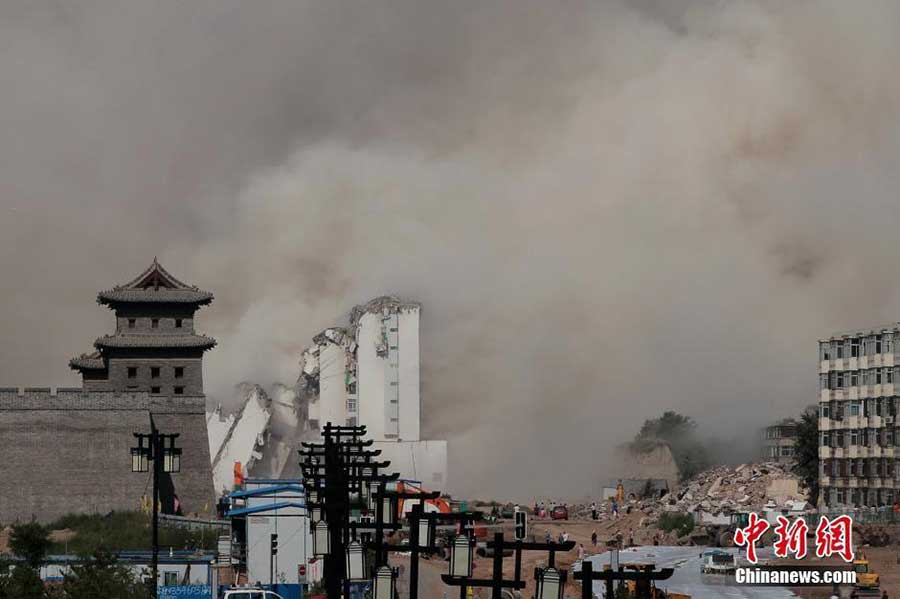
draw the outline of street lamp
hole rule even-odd
[[[562,579],[558,570],[552,566],[538,571],[536,595],[536,599],[562,599],[563,591]]]
[[[317,505],[309,507],[310,521],[317,522],[324,521],[321,507]]]
[[[467,536],[463,535],[457,535],[454,540],[451,550],[450,559],[450,576],[460,578],[468,578],[472,576],[473,554],[471,544]]]
[[[312,489],[308,491],[307,496],[307,500],[311,503],[318,503],[318,492],[316,489]]]
[[[313,538],[313,554],[317,556],[324,556],[330,554],[330,536],[327,522],[320,521],[315,524]]]
[[[375,577],[374,586],[374,599],[394,599],[395,595],[396,579],[396,574],[394,570],[387,566],[383,566],[378,569]]]
[[[161,441],[163,457],[163,471],[167,473],[179,473],[182,450],[175,447],[175,439],[178,435],[161,435]]]
[[[367,578],[365,564],[365,557],[362,546],[358,541],[354,540],[346,547],[346,567],[347,579],[355,581],[366,580]]]
[[[383,496],[383,509],[382,516],[384,524],[392,524],[395,522],[397,509],[394,506],[394,498],[390,496]]]
[[[419,514],[418,533],[418,547],[428,548],[432,546],[435,527],[435,520],[428,518],[423,514]]]

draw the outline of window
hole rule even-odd
[[[836,359],[842,359],[844,353],[843,349],[843,345],[839,342],[838,341],[836,348]]]
[[[181,319],[175,319],[175,328],[182,328],[183,324],[183,320]]]
[[[858,386],[859,380],[859,376],[858,372],[855,371],[850,373],[850,387],[854,387]]]
[[[174,370],[174,377],[177,378],[183,378],[184,376],[184,367],[175,367]]]
[[[159,378],[160,374],[160,367],[151,367],[151,378]]]
[[[156,329],[158,328],[159,324],[159,319],[157,318],[155,318],[151,320],[151,328]]]
[[[859,436],[857,432],[858,431],[852,430],[850,433],[850,446],[855,446],[859,444]]]
[[[836,384],[836,388],[840,389],[844,388],[844,374],[843,372],[839,372],[837,373]]]
[[[128,328],[132,329],[135,328],[136,324],[136,319],[132,318],[129,318],[128,321]]]
[[[159,394],[160,392],[160,387],[158,386],[154,386],[152,387],[151,388],[151,394]]]
[[[893,369],[891,368],[886,368],[884,372],[884,382],[887,383],[893,383]]]
[[[137,377],[137,367],[128,367],[127,370],[127,376],[129,379],[133,379]]]
[[[850,416],[859,416],[860,414],[860,407],[859,402],[855,401],[851,402],[850,403]]]
[[[348,398],[346,404],[346,408],[348,412],[356,412],[357,408],[357,403],[355,398]]]
[[[880,335],[876,337],[875,344],[875,353],[878,354],[882,353],[882,338]]]
[[[347,426],[352,427],[358,426],[357,425],[357,418],[355,417],[350,417],[346,419],[347,425]]]
[[[781,450],[781,456],[784,457],[788,457],[792,455],[793,455],[793,451],[791,447],[782,447]]]
[[[823,404],[821,407],[821,417],[825,418],[829,418],[830,408],[831,407],[827,404]]]
[[[169,586],[178,586],[178,574],[175,572],[164,572],[164,585],[168,587]]]
[[[882,384],[882,369],[874,369],[875,375],[875,384]]]
[[[177,395],[183,395],[184,393],[184,387],[182,386],[175,386],[174,389],[174,394]]]
[[[851,357],[855,358],[859,357],[860,349],[860,344],[859,339],[853,339],[851,346]]]

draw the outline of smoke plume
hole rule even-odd
[[[451,439],[451,489],[464,495],[525,497],[584,494],[601,478],[621,474],[608,456],[648,418],[674,408],[722,438],[742,439],[772,419],[796,414],[816,397],[816,339],[837,330],[891,322],[900,311],[894,262],[900,165],[900,91],[893,64],[900,53],[900,6],[893,2],[661,0],[551,3],[534,0],[379,1],[209,0],[117,3],[15,0],[0,5],[0,259],[5,307],[1,321],[0,382],[10,385],[77,384],[65,363],[113,326],[109,312],[92,304],[97,290],[130,280],[156,256],[174,275],[216,293],[215,303],[199,313],[199,327],[221,342],[207,357],[206,382],[212,397],[225,400],[240,380],[293,382],[300,350],[325,326],[342,323],[352,305],[388,292],[422,302],[424,429],[431,437]]]

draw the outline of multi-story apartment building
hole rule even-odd
[[[797,428],[797,423],[793,418],[788,418],[771,425],[765,428],[763,445],[762,458],[767,461],[789,464],[793,462],[794,458],[794,449],[796,444]]]
[[[892,504],[898,497],[900,474],[895,454],[899,455],[900,434],[897,430],[898,393],[893,381],[900,380],[900,360],[895,359],[895,339],[900,339],[900,322],[884,327],[839,334],[819,342],[819,431],[820,483],[822,501],[828,505],[878,506]]]

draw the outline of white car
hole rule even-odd
[[[283,599],[280,595],[274,592],[260,589],[246,588],[242,589],[234,589],[226,590],[222,599]]]

